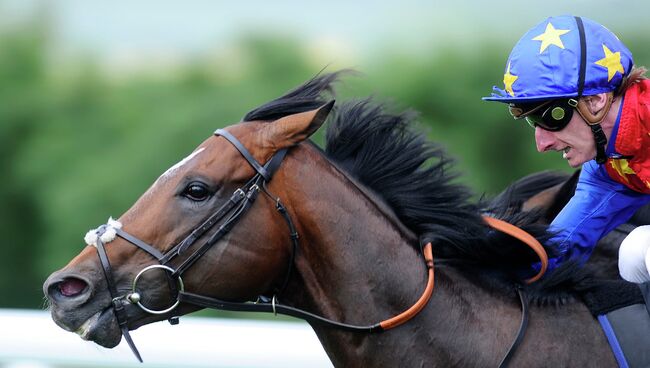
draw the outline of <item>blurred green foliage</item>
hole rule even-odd
[[[105,222],[109,215],[117,217],[129,207],[165,169],[176,163],[216,129],[237,121],[250,109],[278,96],[316,74],[326,64],[314,66],[299,43],[291,40],[256,37],[243,38],[236,73],[206,61],[199,61],[168,77],[138,76],[116,81],[102,74],[92,62],[64,72],[52,68],[47,56],[49,41],[44,32],[33,26],[0,34],[0,164],[4,178],[0,182],[0,230],[2,237],[0,252],[0,307],[42,307],[41,285],[48,274],[66,264],[84,246],[82,238],[87,230]],[[428,55],[408,56],[385,53],[361,70],[362,76],[349,76],[339,83],[339,100],[375,95],[379,101],[390,101],[396,110],[413,109],[421,113],[422,128],[456,157],[460,180],[471,186],[478,195],[496,193],[517,178],[542,169],[568,169],[559,154],[539,155],[535,150],[532,130],[520,123],[512,121],[503,105],[483,102],[480,98],[490,93],[493,84],[500,84],[504,62],[512,45],[486,40],[480,48],[471,52],[448,46]],[[628,41],[639,65],[650,59],[650,53],[640,42]]]

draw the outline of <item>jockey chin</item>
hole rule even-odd
[[[645,76],[646,68],[634,66],[631,52],[610,30],[591,20],[567,15],[548,18],[528,31],[514,47],[507,61],[503,79],[504,89],[494,87],[493,95],[483,100],[507,103],[513,117],[527,122],[534,130],[536,146],[539,152],[558,151],[571,167],[582,169],[575,194],[551,224],[550,230],[554,235],[550,241],[559,255],[549,261],[549,270],[568,260],[575,260],[582,264],[588,259],[598,241],[609,232],[626,221],[641,207],[650,201],[650,81]],[[619,272],[624,279],[636,283],[650,282],[650,226],[641,226],[630,233],[621,245],[619,253]]]

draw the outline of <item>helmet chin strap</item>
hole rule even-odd
[[[590,110],[584,98],[579,99],[577,104],[576,109],[585,122],[591,129],[594,139],[597,152],[596,161],[598,164],[602,164],[606,162],[607,158],[605,151],[605,148],[607,143],[607,139],[602,129],[601,124],[604,119],[610,110],[613,100],[613,93],[606,93],[606,101],[605,105],[601,110],[594,114]]]

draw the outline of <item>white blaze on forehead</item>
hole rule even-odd
[[[168,169],[160,176],[156,182],[169,176],[196,156],[204,150],[204,147],[201,148],[193,152],[189,155]]]

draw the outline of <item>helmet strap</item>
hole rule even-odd
[[[607,140],[605,135],[600,124],[593,124],[589,125],[593,134],[597,152],[596,161],[599,164],[603,164],[606,162],[607,158],[605,151],[605,145],[607,144]]]
[[[605,107],[595,114],[592,114],[583,98],[583,94],[585,81],[587,52],[586,42],[586,38],[583,21],[580,17],[576,16],[575,18],[579,34],[580,46],[581,50],[580,57],[580,67],[577,84],[578,88],[576,109],[586,123],[590,126],[594,139],[597,152],[596,161],[599,165],[605,163],[607,159],[605,151],[605,147],[607,143],[607,139],[600,124],[609,111],[612,103],[613,93],[608,93]]]
[[[597,152],[596,161],[599,165],[605,163],[607,159],[605,151],[605,147],[607,143],[607,139],[601,127],[601,123],[607,115],[610,110],[613,100],[613,93],[607,93],[605,105],[601,110],[594,114],[589,108],[587,103],[584,98],[579,99],[576,109],[585,122],[591,129],[594,139]]]

